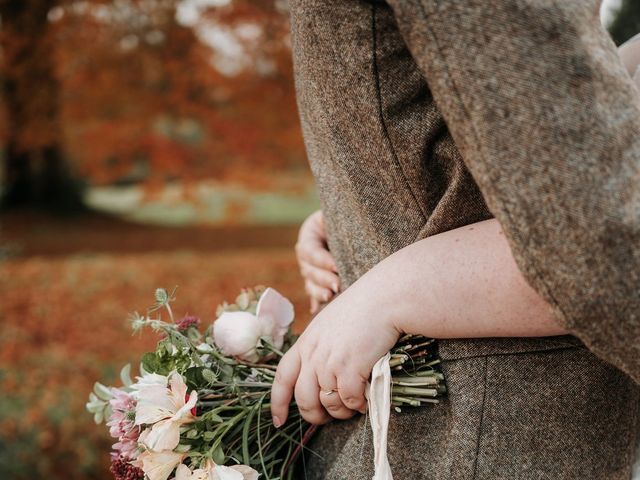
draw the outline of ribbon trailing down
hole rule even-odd
[[[374,458],[375,472],[372,480],[393,480],[392,474],[387,455],[387,441],[391,404],[391,372],[389,362],[391,357],[389,352],[374,365],[367,395],[370,422],[373,434],[374,450]]]

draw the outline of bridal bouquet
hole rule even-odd
[[[171,306],[175,293],[159,288],[155,294],[155,303],[144,316],[135,314],[131,323],[135,332],[147,326],[161,335],[156,350],[143,354],[135,381],[131,379],[131,367],[127,364],[121,372],[122,387],[109,387],[97,382],[86,406],[98,424],[105,420],[111,435],[116,439],[111,456],[111,470],[116,480],[222,480],[293,479],[296,461],[317,429],[303,420],[293,403],[288,423],[278,428],[273,427],[270,414],[270,392],[279,359],[296,340],[290,328],[294,318],[293,305],[273,288],[257,287],[243,290],[233,304],[224,303],[218,307],[216,320],[201,332],[198,317],[190,316],[175,319]],[[431,339],[407,335],[391,350],[388,364],[391,370],[390,403],[396,409],[436,402],[445,389]]]

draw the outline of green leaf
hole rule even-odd
[[[130,374],[131,370],[131,364],[126,364],[122,369],[120,373],[120,378],[122,382],[125,387],[129,387],[133,382],[132,382]]]
[[[257,407],[252,408],[249,414],[244,422],[242,433],[242,455],[243,459],[242,463],[246,464],[250,464],[251,458],[249,451],[250,438],[249,437],[253,418],[256,412],[256,408],[262,408],[260,403],[255,406]]]
[[[113,396],[109,388],[102,384],[98,382],[97,381],[94,385],[94,389],[93,389],[96,396],[102,400],[107,401],[113,398]]]
[[[225,364],[224,365],[220,365],[219,371],[219,375],[223,376],[225,378],[229,378],[229,379],[233,378],[234,370],[232,366]]]
[[[225,455],[223,450],[221,446],[218,446],[215,450],[212,455],[212,459],[214,463],[219,465],[223,465],[225,461]]]
[[[218,423],[222,423],[223,421],[222,417],[220,416],[212,410],[208,411],[207,411],[202,414],[201,419],[206,424],[208,428],[212,426],[211,424]]]
[[[141,363],[145,371],[149,373],[162,373],[162,362],[154,352],[147,352],[142,355]]]
[[[216,414],[210,413],[207,418],[212,422],[215,423],[223,423],[223,418]]]
[[[182,453],[188,453],[191,447],[188,445],[184,445],[180,444],[174,450],[175,452]]]
[[[203,384],[204,378],[202,374],[203,367],[191,367],[186,370],[183,375],[185,382],[190,389],[194,389],[196,390]]]
[[[174,347],[170,340],[167,337],[167,339],[160,342],[157,350],[159,354],[161,350],[163,350],[170,356],[172,356],[174,352]]]
[[[192,327],[187,330],[186,335],[189,340],[194,343],[199,343],[202,337],[202,336],[196,327]]]
[[[200,343],[196,348],[196,350],[200,353],[206,354],[207,353],[211,353],[215,351],[215,350],[211,344],[207,343]]]

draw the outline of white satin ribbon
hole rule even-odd
[[[387,455],[387,441],[391,404],[391,373],[389,364],[390,356],[389,352],[373,366],[371,380],[368,386],[367,397],[370,422],[373,434],[374,450],[374,458],[375,472],[372,480],[393,480],[392,474]]]

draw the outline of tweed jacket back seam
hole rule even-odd
[[[420,232],[428,220],[428,215],[423,204],[419,202],[416,194],[413,189],[413,185],[408,179],[403,166],[398,158],[395,147],[388,131],[387,122],[384,115],[378,63],[376,13],[376,5],[371,3],[371,8],[372,62],[372,71],[375,82],[375,88],[377,96],[376,100],[378,105],[378,112],[383,133],[391,151],[393,160],[397,165],[401,174],[407,189],[411,195],[413,201],[420,211],[424,221],[422,227],[418,230]]]

